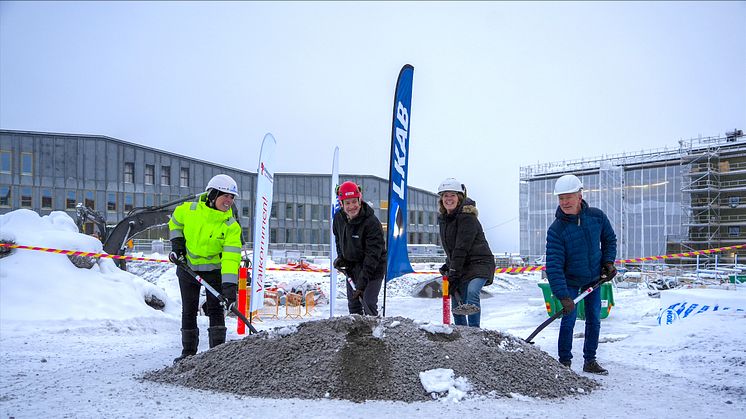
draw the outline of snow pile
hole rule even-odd
[[[100,259],[89,269],[81,269],[73,265],[66,255],[37,251],[13,249],[11,253],[0,260],[0,316],[1,320],[111,319],[120,320],[146,316],[163,316],[163,312],[154,309],[145,302],[158,301],[165,306],[164,311],[177,315],[181,308],[172,302],[164,290],[117,268],[111,259]],[[65,212],[55,211],[49,215],[41,217],[33,211],[21,209],[0,216],[0,240],[11,241],[23,245],[101,253],[103,244],[95,238],[79,233],[73,220]],[[23,272],[21,276],[12,273]]]
[[[441,394],[450,399],[459,400],[468,390],[470,395],[506,397],[516,394],[541,398],[555,398],[591,392],[598,385],[593,379],[580,376],[562,366],[548,354],[510,335],[495,331],[455,326],[449,334],[422,327],[410,319],[401,317],[381,319],[353,315],[298,324],[296,333],[286,334],[264,332],[222,345],[190,358],[177,365],[148,373],[144,377],[153,381],[177,384],[193,388],[271,398],[330,398],[362,402],[367,400],[424,401],[432,398],[431,393]],[[453,375],[434,379],[427,373],[423,382],[420,373],[440,369],[450,370]],[[374,330],[382,324],[385,328],[385,335],[374,336]]]

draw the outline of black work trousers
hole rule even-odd
[[[178,267],[176,273],[178,278],[182,301],[182,329],[186,330],[197,329],[197,317],[199,306],[200,291],[201,287],[200,283],[187,272]],[[210,327],[217,326],[225,326],[225,321],[223,308],[219,300],[207,290],[206,313],[209,318],[209,323]],[[197,272],[204,281],[205,281],[218,292],[222,293],[222,282],[220,269],[219,270],[203,271]]]

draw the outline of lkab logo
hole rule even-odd
[[[740,311],[745,311],[740,308],[734,309],[731,307],[722,307],[717,304],[713,306],[705,304],[683,302],[679,302],[671,305],[664,309],[662,308],[658,316],[658,325],[669,325],[680,319],[706,312],[729,311],[729,310]]]

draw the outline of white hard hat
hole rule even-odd
[[[577,176],[570,174],[561,176],[556,182],[554,189],[554,195],[559,195],[563,194],[579,192],[583,189],[583,184]]]
[[[440,194],[444,192],[455,192],[464,194],[466,193],[464,185],[454,178],[448,178],[441,182],[438,188],[438,193]]]
[[[215,189],[222,192],[232,194],[236,199],[239,196],[237,188],[237,184],[235,180],[229,176],[224,174],[218,174],[210,179],[204,191],[208,191],[211,189]]]

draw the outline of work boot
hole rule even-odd
[[[569,360],[559,360],[559,363],[564,366],[568,368],[571,368],[571,361]]]
[[[224,343],[226,339],[226,334],[227,328],[224,326],[214,326],[208,328],[209,345],[210,349]]]
[[[173,363],[176,364],[185,359],[196,354],[198,346],[199,340],[199,329],[181,329],[182,337],[182,347],[183,347],[181,356],[174,359]]]
[[[607,370],[600,366],[596,360],[591,360],[593,361],[588,361],[584,363],[583,370],[585,372],[601,375],[608,375],[608,370]]]

